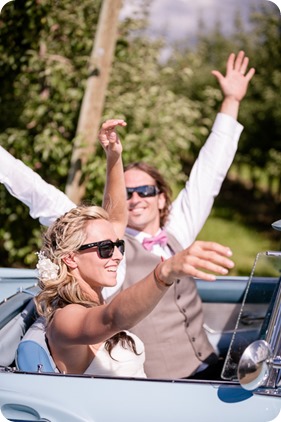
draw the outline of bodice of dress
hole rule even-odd
[[[114,376],[131,377],[146,378],[146,375],[144,371],[144,364],[145,356],[144,345],[140,339],[135,335],[127,331],[125,332],[135,340],[136,349],[138,354],[135,354],[128,345],[123,346],[119,343],[111,350],[111,357],[105,347],[105,343],[102,344],[98,350],[94,358],[84,373],[85,374],[103,376]]]

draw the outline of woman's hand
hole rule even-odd
[[[101,128],[98,134],[98,138],[101,144],[107,155],[111,153],[120,156],[122,152],[122,145],[116,131],[116,126],[121,126],[123,127],[127,125],[125,121],[121,119],[111,119],[106,121],[102,124]]]
[[[159,266],[158,272],[160,279],[168,283],[184,275],[187,275],[199,278],[208,281],[212,281],[216,278],[214,274],[210,274],[209,272],[221,275],[226,275],[230,269],[234,267],[234,262],[229,257],[233,256],[230,248],[215,242],[199,241],[195,241],[191,246],[175,255],[162,263]]]

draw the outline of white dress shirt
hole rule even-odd
[[[29,209],[30,216],[35,219],[38,218],[41,224],[47,226],[51,225],[57,218],[76,206],[63,192],[46,182],[35,172],[21,161],[13,157],[13,156],[0,146],[0,182],[5,185],[10,194],[25,204]]]

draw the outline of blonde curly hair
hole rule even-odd
[[[88,297],[81,288],[77,281],[71,273],[63,260],[68,254],[77,251],[81,245],[85,242],[86,236],[86,226],[89,221],[101,219],[109,221],[109,215],[103,208],[96,206],[88,206],[82,205],[71,210],[58,219],[48,228],[43,237],[43,245],[40,253],[54,264],[58,266],[57,277],[48,279],[45,277],[39,278],[39,287],[42,289],[35,299],[35,302],[38,314],[44,316],[47,326],[57,309],[62,308],[70,304],[78,304],[87,307],[98,306],[102,304],[94,301]],[[136,355],[137,353],[134,339],[125,332],[121,331],[105,341],[105,348],[111,356],[111,352],[114,347],[119,341],[124,348],[127,343]]]
[[[63,260],[69,253],[77,251],[86,239],[86,226],[89,221],[100,219],[109,220],[108,214],[103,208],[95,206],[83,206],[85,205],[74,208],[55,221],[47,230],[43,237],[43,244],[41,252],[45,257],[50,259],[52,263],[58,265],[58,274],[57,278],[48,279],[39,277],[39,285],[42,290],[35,299],[37,310],[39,314],[45,317],[48,323],[56,310],[65,306],[71,303],[78,303],[88,307],[100,305],[100,303],[93,302],[83,291],[76,280],[70,272],[67,266]]]

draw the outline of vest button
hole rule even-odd
[[[202,355],[202,353],[200,352],[198,352],[198,356],[201,357]]]
[[[178,295],[177,298],[178,301],[181,297],[181,295]]]
[[[196,341],[195,337],[192,337],[192,342],[195,342]]]

